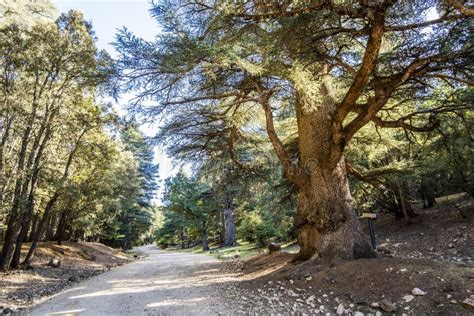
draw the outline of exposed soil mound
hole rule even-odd
[[[7,307],[15,309],[19,309],[27,307],[36,302],[40,301],[45,297],[55,293],[75,283],[99,274],[113,267],[124,264],[130,261],[130,257],[122,252],[99,243],[80,242],[76,243],[70,242],[65,242],[60,246],[52,242],[47,242],[39,245],[32,263],[31,269],[27,270],[14,270],[6,274],[0,273],[0,307]],[[57,259],[60,263],[59,267],[55,267],[50,264],[52,259]],[[24,247],[25,255],[29,245],[25,243]]]

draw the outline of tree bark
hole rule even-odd
[[[226,194],[225,200],[225,207],[223,212],[224,218],[224,241],[223,245],[226,246],[234,246],[236,243],[236,232],[234,218],[233,199],[231,195],[230,194]]]
[[[19,220],[18,216],[22,201],[21,198],[21,193],[23,188],[24,172],[25,162],[31,133],[33,128],[33,124],[35,120],[38,106],[38,102],[34,101],[32,111],[22,136],[21,145],[18,157],[18,163],[17,170],[18,176],[15,183],[14,196],[6,230],[4,242],[0,259],[0,269],[4,271],[8,271],[11,262],[18,233]]]
[[[302,86],[296,86],[296,112],[298,131],[298,142],[299,160],[297,168],[289,159],[273,127],[273,118],[268,98],[262,98],[262,105],[265,111],[267,132],[271,141],[280,160],[283,164],[285,176],[298,187],[298,207],[297,214],[294,218],[294,224],[298,234],[298,242],[301,249],[294,260],[307,260],[316,255],[323,259],[349,259],[375,256],[367,237],[362,231],[355,213],[352,207],[352,199],[349,188],[345,162],[343,154],[345,142],[334,142],[340,135],[335,136],[333,126],[336,113],[335,99],[329,79],[322,78],[320,88],[321,100],[316,100],[312,97],[304,94],[308,87]]]
[[[208,235],[207,230],[204,224],[203,225],[201,229],[202,246],[204,252],[209,250],[208,239]]]
[[[298,232],[298,242],[300,246],[300,251],[295,260],[308,260],[316,254],[323,259],[351,259],[375,256],[370,246],[366,235],[362,231],[355,213],[352,207],[352,198],[350,193],[344,160],[343,156],[334,170],[328,169],[318,169],[314,171],[306,188],[301,189],[298,195],[298,210],[294,220],[294,224]]]
[[[56,243],[59,245],[61,245],[66,236],[67,220],[67,210],[66,210],[61,213],[61,215],[59,221],[54,238],[53,239],[58,242]]]

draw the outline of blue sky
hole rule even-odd
[[[55,0],[54,2],[57,8],[60,12],[65,12],[72,9],[76,9],[83,12],[86,20],[91,21],[95,32],[98,38],[98,48],[105,49],[114,56],[114,50],[111,44],[114,40],[115,36],[117,30],[126,27],[135,34],[147,40],[153,40],[154,36],[159,33],[159,28],[155,21],[151,18],[149,13],[150,3],[146,0]],[[164,154],[159,147],[155,151],[155,161],[159,163],[160,179],[165,179],[173,174],[176,170],[173,161]],[[152,136],[156,131],[151,127],[143,126],[142,129],[148,136]]]

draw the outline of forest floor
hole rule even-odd
[[[40,243],[32,263],[32,269],[26,270],[13,270],[8,273],[0,273],[0,312],[3,309],[21,310],[25,308],[41,301],[53,294],[84,280],[102,273],[109,270],[114,267],[123,265],[131,261],[133,257],[99,243],[81,242],[77,243],[69,242],[63,242],[60,247],[56,243],[50,242],[45,243]],[[49,261],[54,258],[60,259],[60,267],[54,267],[48,266]],[[25,255],[29,245],[25,244],[23,249]]]
[[[286,253],[276,253],[256,256],[248,260],[235,259],[228,262],[228,269],[239,272],[239,281],[223,285],[221,291],[228,301],[238,300],[242,303],[238,309],[241,313],[262,314],[286,314],[290,312],[311,314],[338,313],[352,313],[377,314],[391,312],[410,314],[469,314],[474,312],[474,202],[474,198],[454,204],[440,206],[418,211],[418,215],[408,226],[404,220],[398,220],[387,214],[376,220],[375,228],[380,250],[378,259],[356,260],[322,264],[316,260],[298,264],[291,263],[293,255]],[[415,288],[422,290],[413,292]]]

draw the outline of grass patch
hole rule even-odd
[[[242,258],[250,257],[264,252],[264,250],[256,244],[244,241],[239,241],[236,246],[228,247],[224,247],[218,248],[211,250],[210,254],[219,259],[227,259],[235,257],[237,255]]]
[[[193,247],[184,249],[177,247],[173,247],[167,248],[167,250],[183,252],[189,253],[202,254],[209,255],[221,260],[224,260],[236,257],[237,256],[240,258],[246,258],[250,257],[267,252],[266,247],[262,247],[256,243],[252,243],[247,241],[239,240],[236,246],[228,247],[220,247],[218,244],[210,245],[210,251],[203,251],[201,245],[197,245]],[[283,244],[281,244],[282,248],[282,252],[291,253],[297,253],[299,250],[299,246],[293,241]]]

